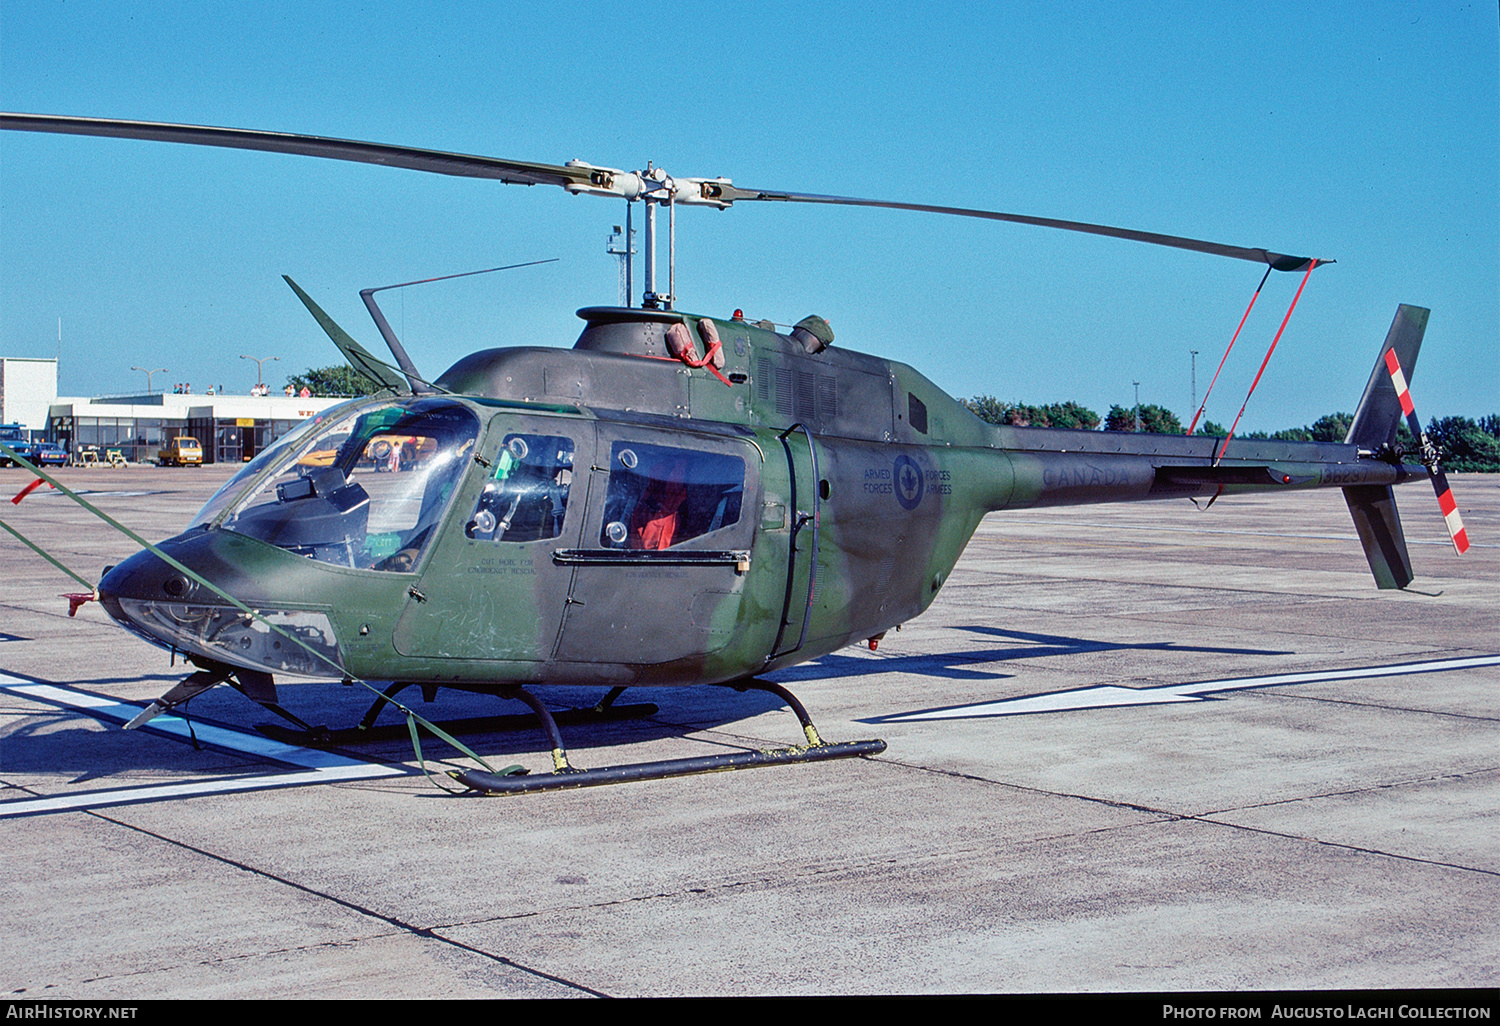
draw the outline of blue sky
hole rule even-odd
[[[681,176],[727,175],[743,186],[969,206],[1125,226],[1338,260],[1315,271],[1241,429],[1293,427],[1355,404],[1398,302],[1434,309],[1413,389],[1422,417],[1500,410],[1500,54],[1495,3],[768,4],[663,8],[642,4],[94,3],[0,0],[0,107],[10,110],[273,129],[557,163],[573,158],[629,170],[654,162]],[[169,368],[154,380],[247,390],[264,355],[269,381],[338,356],[279,277],[289,273],[367,346],[379,347],[358,289],[520,261],[560,258],[556,264],[387,293],[387,314],[424,372],[435,373],[476,347],[573,343],[578,307],[616,302],[617,266],[604,244],[623,202],[309,158],[140,142],[7,133],[0,135],[0,354],[54,356],[62,317],[61,390],[75,395],[141,388],[136,366]],[[839,344],[912,363],[952,393],[1048,402],[1075,399],[1101,412],[1135,395],[1189,415],[1190,350],[1197,349],[1200,394],[1263,271],[1249,263],[1018,226],[889,211],[744,203],[729,211],[679,211],[678,307],[792,323],[811,312],[830,319]],[[1231,422],[1301,277],[1275,273],[1231,356],[1207,416]]]

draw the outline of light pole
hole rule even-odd
[[[160,372],[165,373],[167,368],[148,369],[134,366],[130,369],[137,371],[141,371],[145,373],[147,377],[147,395],[152,394],[151,381],[151,375]]]
[[[634,229],[630,225],[632,204],[627,201],[627,224],[625,228],[613,226],[614,230],[607,241],[607,252],[620,258],[620,305],[628,308],[631,304],[631,295],[633,287],[632,277],[633,273],[632,260],[635,252],[634,239]]]
[[[1196,395],[1196,357],[1200,351],[1194,350],[1190,350],[1191,360],[1191,400],[1190,407],[1196,412],[1197,408]]]
[[[279,357],[258,358],[243,354],[239,357],[243,359],[251,360],[257,363],[257,383],[256,392],[260,391],[263,381],[262,371],[263,365],[267,360],[274,361],[279,361]]]
[[[1134,381],[1133,384],[1135,388],[1134,425],[1134,431],[1138,434],[1141,430],[1141,426],[1139,408],[1139,381]]]

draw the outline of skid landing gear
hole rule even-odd
[[[552,744],[553,773],[532,776],[522,773],[503,775],[474,770],[450,771],[449,776],[478,793],[487,795],[516,794],[700,774],[763,766],[802,763],[880,754],[887,748],[885,741],[877,739],[839,743],[824,743],[800,701],[786,689],[769,681],[751,680],[727,685],[739,691],[752,690],[766,691],[782,699],[799,718],[808,743],[804,746],[650,762],[581,770],[570,765],[556,721],[537,698],[519,687],[503,694],[526,703],[541,721]]]
[[[314,731],[301,731],[274,724],[261,724],[256,727],[262,733],[276,740],[309,747],[347,746],[379,741],[404,740],[410,736],[406,721],[377,726],[375,722],[383,708],[413,683],[398,681],[390,685],[374,702],[357,727],[336,729],[320,728]],[[654,703],[615,705],[615,701],[626,688],[617,687],[593,707],[568,709],[554,714],[557,722],[571,724],[604,722],[647,717],[660,711]],[[530,714],[517,714],[442,721],[437,725],[455,737],[478,733],[527,730],[536,727],[536,717]],[[435,685],[421,684],[424,700],[433,701],[438,689]]]
[[[318,737],[328,734],[327,728],[311,726],[279,704],[272,674],[205,661],[200,664],[203,668],[189,675],[124,725],[124,730],[135,730],[160,714],[182,705],[195,696],[222,683],[226,683],[258,704],[297,725],[299,737]]]

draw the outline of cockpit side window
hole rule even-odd
[[[739,456],[624,441],[613,444],[600,544],[606,548],[663,550],[739,522],[746,466]]]
[[[490,478],[486,483],[465,526],[468,538],[500,542],[522,543],[555,538],[561,536],[573,474],[574,440],[567,437],[516,433],[504,438]]]

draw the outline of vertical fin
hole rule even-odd
[[[1393,451],[1404,409],[1387,364],[1392,351],[1409,374],[1414,367],[1430,313],[1429,309],[1403,304],[1399,305],[1344,441],[1370,452]],[[1343,492],[1368,561],[1379,589],[1404,589],[1414,577],[1391,486],[1364,485],[1344,487]]]
[[[1379,589],[1404,589],[1414,577],[1391,486],[1361,485],[1344,487],[1343,492],[1368,561]]]
[[[1402,304],[1398,308],[1344,442],[1372,450],[1394,445],[1403,411],[1385,362],[1386,351],[1394,350],[1409,380],[1413,371],[1430,313],[1428,309]]]

